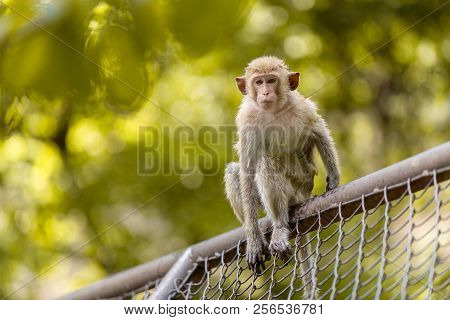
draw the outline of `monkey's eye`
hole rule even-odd
[[[258,80],[254,83],[256,83],[256,85],[260,85],[264,82],[262,80]]]
[[[276,81],[276,79],[274,78],[272,78],[268,80],[268,83],[275,83]]]

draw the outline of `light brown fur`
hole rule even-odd
[[[290,251],[289,236],[290,232],[288,210],[289,206],[299,203],[310,197],[317,169],[313,157],[313,148],[317,148],[326,168],[328,176],[327,190],[335,188],[339,183],[338,161],[334,144],[324,120],[318,115],[316,105],[296,91],[300,74],[290,72],[285,63],[278,58],[269,56],[256,59],[248,64],[244,76],[236,79],[239,89],[245,94],[236,118],[239,138],[236,147],[240,162],[228,164],[225,174],[226,193],[236,215],[245,228],[247,235],[247,260],[251,269],[258,272],[263,263],[263,255],[267,255],[267,245],[257,222],[258,209],[263,207],[273,223],[272,237],[268,248],[271,254],[286,259]],[[312,293],[310,283],[305,290],[305,296],[311,298],[316,297],[316,292]],[[302,268],[305,274],[310,267],[308,260]],[[308,250],[300,250],[301,259],[304,260]],[[311,278],[305,275],[305,281],[310,282]]]

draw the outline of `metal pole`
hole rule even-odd
[[[176,280],[183,280],[188,273],[194,266],[192,258],[192,248],[190,247],[185,250],[183,254],[179,257],[177,261],[166,274],[158,285],[154,293],[150,298],[152,300],[165,300],[169,299],[171,294],[176,290],[177,286]]]
[[[182,253],[178,252],[164,256],[160,258],[140,265],[118,273],[73,292],[61,297],[61,299],[81,300],[96,299],[103,299],[117,297],[124,293],[139,289],[149,284],[153,284],[166,274],[167,272],[177,260]]]
[[[413,191],[419,190],[425,186],[433,170],[437,170],[437,178],[439,182],[450,178],[450,141],[441,145],[349,183],[329,192],[311,199],[300,205],[295,206],[290,209],[291,221],[295,222],[299,220],[306,226],[309,222],[316,218],[317,213],[321,211],[321,219],[328,219],[335,214],[340,202],[344,219],[353,210],[357,210],[361,195],[365,194],[365,204],[366,210],[372,208],[383,195],[384,186],[390,186],[389,201],[400,197],[405,187],[405,182],[410,178],[421,176],[411,181],[411,187]],[[181,253],[174,253],[109,277],[63,297],[63,299],[97,299],[113,297],[142,287],[146,284],[155,282],[166,274],[178,259]],[[195,262],[200,257],[210,257],[214,259],[215,254],[235,247],[239,241],[245,240],[244,228],[240,227],[194,245],[190,249],[191,261]],[[270,222],[266,217],[259,220],[264,233],[270,232]],[[179,270],[187,270],[181,266]]]

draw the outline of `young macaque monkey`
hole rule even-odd
[[[337,187],[340,179],[336,149],[325,122],[317,113],[315,104],[301,95],[296,90],[299,84],[299,72],[290,72],[284,61],[272,56],[264,56],[251,61],[245,70],[245,76],[236,78],[237,86],[244,96],[236,118],[238,133],[238,141],[236,147],[240,161],[227,164],[225,172],[225,182],[226,194],[237,217],[245,229],[247,237],[247,262],[251,271],[258,272],[264,267],[264,256],[268,257],[268,252],[285,260],[289,257],[291,251],[289,240],[290,233],[288,209],[292,205],[300,203],[309,198],[312,190],[317,169],[313,157],[313,149],[317,148],[327,171],[327,191]],[[301,261],[305,261],[301,266],[305,284],[305,298],[317,298],[316,293],[312,292],[311,275],[308,257],[308,251],[305,247],[299,251]],[[258,211],[262,206],[273,224],[271,241],[267,244],[258,223]]]

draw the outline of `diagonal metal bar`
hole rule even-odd
[[[377,207],[381,202],[391,201],[401,198],[409,189],[411,193],[424,189],[429,183],[430,179],[435,179],[436,183],[450,179],[450,141],[415,156],[356,180],[324,194],[313,198],[300,205],[295,206],[290,209],[291,221],[295,227],[298,222],[298,231],[303,232],[308,232],[318,229],[317,215],[320,211],[320,224],[327,225],[337,214],[343,219],[349,218],[366,210],[370,210]],[[134,290],[148,284],[155,283],[167,273],[181,254],[177,253],[156,260],[112,276],[104,280],[63,297],[67,299],[88,299],[113,297],[125,292]],[[191,246],[191,257],[193,262],[200,260],[206,261],[209,269],[234,260],[237,244],[245,242],[245,234],[243,228],[237,228],[231,231]],[[196,264],[197,267],[189,271],[184,281],[201,278],[205,271],[200,264]],[[259,221],[265,235],[270,235],[271,230],[270,222],[266,217]],[[239,252],[245,252],[245,246],[239,246]],[[364,193],[364,207],[361,203],[361,197]]]
[[[183,279],[190,269],[194,268],[194,264],[192,260],[192,247],[186,249],[176,262],[166,274],[161,281],[157,288],[153,294],[149,299],[156,300],[165,300],[169,299],[171,294],[177,289],[177,279]]]

